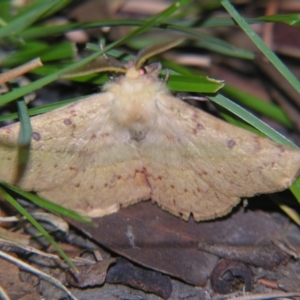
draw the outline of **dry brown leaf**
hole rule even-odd
[[[212,221],[196,223],[191,219],[187,222],[179,219],[154,205],[149,201],[144,202],[121,209],[116,213],[93,219],[96,226],[92,226],[71,220],[71,224],[111,251],[135,263],[171,276],[196,286],[205,286],[218,260],[217,254],[224,258],[237,259],[237,252],[241,254],[239,258],[242,262],[254,264],[255,256],[259,258],[254,265],[259,266],[262,271],[266,267],[278,271],[276,266],[279,262],[278,257],[271,257],[267,262],[267,256],[262,253],[262,259],[259,255],[261,251],[265,252],[266,248],[277,249],[280,257],[285,258],[277,247],[273,244],[274,237],[281,241],[288,237],[288,243],[299,249],[300,244],[298,227],[294,224],[287,225],[287,218],[278,212],[273,213],[274,205],[268,197],[260,196],[248,208],[246,212],[242,206],[234,210],[233,214],[228,217]],[[219,252],[214,254],[198,250],[199,242],[217,245],[221,243],[227,245],[228,251],[223,246],[223,253]],[[291,283],[290,290],[295,290],[299,285],[299,278],[286,278]],[[265,201],[264,208],[268,207],[266,212],[258,211],[255,202],[260,201]],[[248,247],[250,252],[242,254],[238,247]],[[283,271],[293,276],[293,272],[287,270]],[[235,252],[232,246],[238,246]],[[293,268],[294,260],[289,266]],[[252,251],[256,246],[258,251]]]
[[[7,294],[8,298],[2,298],[3,294],[1,292],[1,298],[4,299],[35,300],[40,300],[41,297],[38,291],[32,286],[31,282],[23,280],[20,275],[20,269],[15,265],[1,258],[0,261],[0,268],[4,271],[0,272],[0,277],[1,287]]]
[[[105,84],[102,92],[51,112],[32,118],[33,131],[30,156],[28,163],[19,174],[17,142],[20,124],[18,123],[0,129],[0,156],[2,160],[0,171],[0,179],[19,186],[24,189],[36,191],[40,196],[92,217],[102,216],[116,211],[122,206],[126,206],[150,198],[164,209],[187,220],[192,212],[196,221],[211,219],[227,214],[239,202],[241,197],[249,197],[263,193],[270,193],[283,190],[293,183],[299,173],[300,163],[300,151],[288,148],[222,121],[172,96],[165,83],[158,78],[161,64],[153,64],[145,70],[135,68],[140,65],[138,60],[135,64],[128,64],[125,75]]]

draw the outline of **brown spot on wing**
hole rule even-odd
[[[193,133],[196,134],[198,133],[196,132],[203,130],[204,128],[204,126],[202,124],[198,123],[197,124],[193,129]]]
[[[69,119],[65,119],[63,123],[66,125],[71,125],[72,123],[73,122]]]
[[[197,130],[203,130],[204,128],[204,126],[202,124],[198,123],[197,122],[197,127],[196,125]]]
[[[230,139],[227,143],[228,148],[231,149],[236,145],[236,142],[232,139]]]
[[[261,150],[261,146],[260,137],[256,136],[254,137],[253,138],[255,147],[254,145],[254,152],[259,152]]]
[[[41,136],[40,133],[36,132],[33,132],[32,134],[32,138],[36,141],[40,141],[41,140]]]
[[[280,155],[285,152],[285,150],[283,146],[278,144],[279,145],[276,145],[279,150],[280,154]]]
[[[71,109],[70,110],[70,114],[73,116],[77,116],[77,113],[75,109],[74,110],[74,105],[76,104],[72,105]]]
[[[11,132],[11,126],[7,126],[9,127],[4,128],[4,137],[7,138],[8,138]]]
[[[191,117],[193,121],[197,121],[199,117],[199,116],[196,110],[194,110],[192,117]]]

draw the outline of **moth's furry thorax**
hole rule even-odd
[[[112,93],[114,101],[113,112],[117,122],[122,126],[125,126],[129,128],[136,126],[148,126],[149,120],[152,124],[157,113],[157,108],[156,104],[159,94],[168,94],[170,93],[164,81],[158,78],[158,72],[155,71],[147,72],[143,69],[139,70],[135,70],[133,66],[127,70],[126,75],[120,76],[104,85],[103,91]]]

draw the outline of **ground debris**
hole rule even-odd
[[[164,276],[157,272],[143,269],[135,266],[126,260],[121,258],[117,261],[116,265],[110,268],[107,275],[106,281],[109,283],[119,283],[131,286],[131,287],[143,290],[143,291],[155,294],[159,296],[164,299],[168,299],[172,292],[172,285],[168,276]]]
[[[106,260],[94,263],[94,264],[78,267],[78,272],[75,272],[71,270],[66,274],[66,279],[68,283],[69,284],[73,286],[84,288],[87,287],[91,287],[99,285],[102,285],[105,281],[106,276],[107,274],[107,270],[110,265],[116,261],[116,259],[112,258],[107,260]]]

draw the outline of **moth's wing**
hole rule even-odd
[[[145,178],[144,169],[134,144],[129,143],[130,137],[129,132],[117,126],[111,114],[114,99],[112,93],[101,93],[86,98],[54,111],[32,118],[33,135],[29,160],[21,174],[18,164],[18,151],[17,144],[19,128],[19,123],[14,124],[0,129],[0,155],[1,159],[0,174],[0,179],[10,183],[15,184],[26,190],[33,190],[45,198],[90,216],[101,216],[118,210],[121,203],[125,206],[143,199],[150,199],[150,189]]]
[[[159,112],[158,121],[153,130],[149,131],[147,138],[141,145],[140,152],[147,170],[148,180],[152,188],[152,199],[165,209],[186,219],[192,214],[196,220],[212,219],[226,214],[238,203],[241,197],[247,197],[262,193],[269,193],[285,189],[295,180],[300,168],[300,151],[284,147],[271,141],[229,124],[185,103],[173,96],[157,96],[157,105]]]

